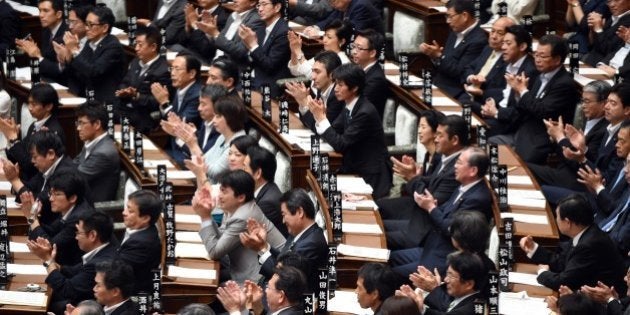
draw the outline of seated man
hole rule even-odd
[[[133,293],[134,281],[134,272],[133,268],[121,260],[113,260],[111,261],[105,261],[101,262],[95,266],[96,276],[95,274],[94,298],[99,304],[103,305],[103,310],[106,314],[115,315],[134,315],[139,314],[137,305],[130,298]]]
[[[630,27],[622,27],[617,30],[617,36],[622,40],[623,44],[616,50],[608,54],[601,62],[597,64],[597,68],[604,70],[611,79],[617,74],[622,78],[626,79],[628,77],[628,73],[630,69]]]
[[[94,211],[85,199],[85,183],[83,178],[75,172],[61,171],[50,178],[50,197],[51,211],[61,216],[51,224],[43,225],[39,223],[38,217],[33,215],[31,211],[35,201],[31,192],[26,192],[21,195],[22,209],[30,224],[29,229],[29,249],[42,260],[46,261],[50,260],[50,251],[41,250],[36,241],[39,237],[46,239],[57,247],[57,262],[63,265],[73,265],[80,262],[83,253],[79,248],[75,236],[76,225],[81,217]]]
[[[199,9],[196,9],[193,4],[186,4],[185,9],[185,34],[183,40],[180,44],[197,57],[201,58],[205,64],[214,59],[216,48],[210,41],[204,32],[198,28],[197,23],[198,22],[211,17],[215,18],[217,22],[217,28],[221,31],[224,27],[230,14],[225,8],[221,6],[219,0],[202,0],[197,2]]]
[[[148,293],[152,293],[152,270],[159,267],[161,256],[161,241],[155,224],[159,217],[163,208],[163,204],[159,198],[154,192],[145,190],[139,190],[129,195],[127,204],[122,214],[126,230],[125,235],[117,251],[118,258],[130,265],[133,269],[135,277],[135,285],[132,292],[134,295],[140,292]]]
[[[12,118],[0,118],[0,130],[6,138],[8,142],[6,153],[8,159],[13,163],[19,164],[20,168],[20,177],[23,181],[27,181],[36,175],[38,171],[31,160],[31,156],[29,152],[29,147],[32,135],[36,132],[42,130],[48,130],[58,135],[62,142],[65,142],[65,134],[57,116],[57,108],[60,106],[58,94],[50,84],[44,83],[39,83],[32,86],[28,98],[28,111],[35,120],[28,128],[27,133],[20,138],[20,128]]]
[[[76,167],[70,158],[65,155],[65,148],[60,138],[55,134],[49,131],[41,131],[34,134],[30,139],[29,146],[31,158],[38,172],[34,177],[27,181],[21,180],[19,176],[20,169],[18,164],[14,164],[5,160],[3,164],[3,168],[6,178],[11,184],[17,200],[24,192],[29,191],[33,193],[35,200],[41,202],[42,205],[37,213],[32,213],[31,220],[37,216],[40,224],[47,225],[52,224],[60,215],[51,211],[51,205],[49,196],[50,186],[50,178],[57,173],[65,170],[71,172],[76,172]]]
[[[90,202],[95,202],[106,201],[115,199],[118,188],[120,173],[120,160],[115,142],[106,132],[108,117],[104,106],[99,103],[93,101],[89,101],[79,107],[76,112],[77,120],[77,129],[79,138],[85,143],[81,151],[74,161],[80,174],[84,176],[90,188],[90,190],[87,196]]]
[[[238,66],[232,61],[226,57],[221,57],[213,61],[208,71],[208,78],[206,82],[207,85],[214,84],[218,84],[223,86],[228,90],[228,95],[240,97],[236,88],[239,84],[240,76]]]
[[[113,231],[113,221],[108,215],[101,212],[94,212],[81,218],[76,225],[76,238],[80,249],[86,253],[83,257],[83,261],[75,265],[61,265],[55,262],[56,250],[52,251],[51,260],[43,262],[47,272],[46,283],[53,291],[48,309],[56,314],[62,314],[68,303],[75,305],[84,300],[92,299],[94,295],[95,277],[96,273],[95,266],[102,262],[112,260],[115,256],[115,244],[109,241]],[[41,241],[41,245],[46,246],[45,241]]]
[[[142,26],[153,26],[159,29],[164,29],[166,32],[166,38],[165,45],[172,45],[181,42],[184,37],[184,28],[185,22],[184,9],[187,2],[186,0],[165,0],[159,2],[159,5],[152,20],[144,19],[138,19],[137,23]]]
[[[460,184],[459,189],[455,190],[448,201],[439,204],[429,191],[425,190],[423,194],[414,191],[414,198],[419,208],[428,213],[432,229],[420,247],[395,251],[390,255],[390,264],[395,272],[404,277],[414,272],[418,266],[423,266],[430,270],[437,268],[441,270],[445,267],[444,260],[450,251],[450,228],[454,214],[460,211],[480,211],[489,222],[492,217],[492,194],[485,183],[484,178],[489,166],[489,159],[484,150],[472,147],[463,151],[459,156],[455,166],[455,178]],[[423,249],[435,251],[434,255],[423,255]]]
[[[592,66],[596,66],[600,62],[609,54],[616,51],[624,45],[624,41],[616,35],[620,28],[630,26],[630,2],[621,0],[606,1],[612,15],[610,19],[606,19],[600,14],[596,12],[589,14],[588,19],[588,25],[591,32],[591,45],[588,54],[583,57],[583,61]]]
[[[376,314],[380,314],[380,308],[383,302],[389,297],[394,295],[397,285],[396,276],[388,266],[380,263],[366,263],[359,269],[357,277],[355,293],[357,294],[357,299],[361,308],[369,308]]]
[[[317,285],[316,280],[317,269],[327,267],[327,244],[322,230],[315,222],[316,210],[306,191],[297,187],[285,193],[279,198],[282,209],[282,218],[290,235],[282,249],[278,250],[270,246],[266,239],[261,223],[252,221],[248,226],[248,232],[241,234],[241,241],[243,245],[259,253],[259,261],[261,265],[261,273],[267,280],[271,278],[280,256],[288,252],[298,253],[304,261],[303,270],[307,276],[310,290],[314,291]]]
[[[169,65],[165,57],[159,55],[161,44],[161,38],[158,30],[152,27],[141,28],[136,31],[136,39],[135,50],[137,57],[131,61],[126,74],[115,93],[117,99],[115,103],[115,111],[119,117],[128,117],[131,125],[137,130],[141,132],[146,133],[157,127],[157,122],[152,118],[151,113],[158,111],[159,104],[151,92],[151,84],[156,83],[166,86],[171,86],[171,78],[169,70]]]
[[[625,266],[629,265],[630,258],[628,258],[627,254],[630,250],[630,220],[628,216],[630,208],[630,188],[626,188],[621,198],[616,200],[616,206],[609,213],[607,217],[598,224],[605,233],[606,231],[615,244],[620,254],[624,258]],[[630,157],[630,153],[626,159],[624,179],[626,185],[630,184]],[[629,134],[624,135],[630,140]]]
[[[435,67],[434,84],[450,96],[454,98],[460,98],[464,90],[461,83],[464,79],[464,72],[465,66],[471,64],[480,54],[487,41],[486,33],[479,27],[479,23],[475,17],[474,12],[474,6],[473,2],[465,0],[452,0],[447,3],[447,8],[446,17],[451,31],[448,36],[446,43],[444,47],[440,47],[435,40],[432,44],[424,43],[420,44],[420,51],[431,58]]]
[[[384,141],[384,134],[381,120],[375,108],[366,98],[363,93],[365,85],[365,73],[359,66],[351,64],[344,64],[334,70],[333,77],[336,83],[335,94],[338,100],[344,101],[346,105],[339,116],[332,122],[326,118],[326,109],[322,101],[310,99],[308,103],[309,112],[300,111],[304,121],[309,128],[315,128],[318,134],[338,152],[343,154],[343,159],[339,174],[359,174],[373,189],[373,195],[375,199],[387,195],[392,185],[392,172],[387,150]]]
[[[593,221],[592,210],[587,200],[579,195],[572,195],[560,201],[556,209],[556,222],[561,233],[572,240],[559,245],[555,254],[536,244],[531,236],[523,237],[520,241],[520,246],[530,259],[539,265],[538,275],[537,279],[539,283],[554,290],[558,290],[562,284],[573,290],[578,290],[583,285],[595,286],[599,282],[615,287],[620,292],[625,292],[626,287],[622,280],[625,273],[623,261],[613,242]]]
[[[202,187],[197,191],[193,200],[193,209],[200,217],[202,222],[199,233],[211,259],[220,260],[229,257],[229,273],[232,280],[242,283],[246,280],[258,279],[260,267],[257,261],[257,252],[244,247],[240,242],[239,234],[247,231],[247,220],[251,218],[264,225],[267,233],[267,240],[272,248],[279,250],[285,243],[284,237],[264,215],[253,199],[254,191],[254,179],[244,171],[237,170],[226,173],[219,181],[221,186],[218,198],[218,206],[225,212],[220,228],[212,218],[211,213],[215,205],[207,186]]]
[[[389,94],[389,87],[383,70],[381,66],[378,62],[378,58],[384,43],[384,39],[382,34],[378,33],[372,29],[365,29],[357,33],[352,46],[352,56],[353,62],[360,66],[365,71],[365,85],[363,94],[376,108],[380,118],[382,119],[387,98]]]

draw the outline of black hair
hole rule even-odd
[[[319,53],[314,57],[314,62],[319,62],[323,65],[326,70],[327,74],[330,76],[334,70],[342,64],[340,59],[337,53],[330,51],[323,51]]]
[[[221,56],[216,59],[212,62],[211,66],[217,68],[221,70],[222,78],[224,80],[228,80],[226,79],[232,78],[235,86],[238,84],[240,76],[238,67],[232,60],[225,56]]]
[[[603,310],[603,306],[595,302],[587,296],[580,292],[573,292],[573,293],[565,295],[559,297],[557,302],[558,312],[559,315],[599,315],[604,314]]]
[[[132,267],[121,259],[117,259],[99,262],[95,265],[95,272],[103,274],[103,281],[105,286],[109,291],[117,287],[120,291],[123,299],[126,299],[132,295],[134,290],[134,272]]]
[[[304,189],[300,188],[293,188],[282,195],[280,199],[280,204],[285,203],[287,209],[292,216],[297,212],[298,208],[302,208],[305,216],[310,219],[314,219],[316,211],[312,201],[307,193]]]
[[[231,142],[229,146],[234,145],[239,152],[244,155],[247,155],[248,150],[253,147],[257,147],[258,143],[256,139],[252,136],[248,135],[244,135],[234,138]]]
[[[438,111],[434,110],[425,110],[420,113],[419,118],[420,118],[424,117],[433,132],[436,132],[439,121],[444,117],[446,116],[442,113]]]
[[[459,274],[460,277],[459,282],[474,280],[474,289],[479,290],[485,282],[487,275],[487,271],[481,258],[477,254],[468,252],[455,252],[447,255],[447,262],[450,267]]]
[[[366,263],[358,270],[358,278],[363,279],[363,286],[366,290],[367,293],[371,293],[378,289],[378,297],[381,302],[394,295],[396,289],[397,279],[396,274],[387,265],[379,263]]]
[[[348,88],[352,90],[356,87],[358,88],[357,95],[362,95],[365,84],[365,73],[361,67],[355,64],[347,63],[348,64],[343,64],[335,69],[332,74],[332,78],[337,81],[343,81]]]
[[[274,6],[277,4],[280,4],[280,10],[279,12],[281,17],[285,16],[284,15],[284,11],[285,1],[283,0],[270,0],[270,1],[273,7]]]
[[[454,11],[459,14],[466,12],[467,13],[472,17],[474,18],[475,14],[475,12],[474,1],[466,0],[449,0],[446,5],[447,8],[453,8]]]
[[[76,196],[76,205],[80,204],[84,199],[86,185],[85,180],[80,174],[79,172],[75,172],[63,170],[54,173],[49,180],[49,186],[51,190],[53,189],[64,193],[67,199],[72,196]]]
[[[94,6],[89,12],[95,15],[99,18],[99,23],[102,24],[107,24],[108,26],[108,34],[111,33],[112,28],[114,27],[115,19],[114,15],[111,9],[107,7],[103,6]]]
[[[384,301],[380,308],[380,314],[385,315],[396,315],[400,314],[411,315],[420,315],[421,313],[419,309],[417,304],[410,298],[406,296],[391,296]]]
[[[46,83],[37,83],[32,86],[29,94],[29,98],[36,102],[42,104],[40,105],[44,106],[52,104],[52,112],[56,111],[56,108],[60,106],[58,93],[50,84]]]
[[[212,101],[213,105],[219,98],[227,95],[227,91],[225,87],[221,85],[217,84],[209,84],[202,87],[200,93],[200,97],[209,99]]]
[[[88,233],[95,230],[97,234],[101,243],[106,243],[110,241],[112,235],[113,229],[113,221],[111,217],[104,213],[99,211],[85,213],[80,219],[80,221],[83,224],[84,232]]]
[[[219,180],[221,187],[228,187],[232,189],[235,197],[242,195],[246,196],[244,202],[248,202],[254,199],[254,190],[255,184],[252,176],[242,170],[234,170],[226,173],[221,176]]]
[[[306,274],[309,267],[308,262],[303,256],[298,253],[294,251],[286,251],[286,252],[279,254],[276,260],[276,267],[281,266],[288,266],[297,268]]]
[[[58,12],[59,11],[63,11],[63,1],[61,0],[40,0],[38,3],[40,4],[44,2],[50,2],[54,11]]]
[[[566,40],[561,37],[557,35],[552,34],[548,34],[540,38],[538,46],[545,45],[549,45],[551,48],[551,57],[558,57],[563,63],[568,53],[568,46]]]
[[[277,167],[277,163],[274,155],[268,150],[262,147],[258,146],[252,146],[247,150],[247,154],[249,158],[249,166],[253,173],[260,169],[262,178],[269,182],[273,182],[275,174]]]
[[[225,96],[219,98],[214,104],[215,115],[219,115],[224,117],[229,128],[234,132],[236,132],[244,129],[245,123],[246,122],[248,113],[243,103],[241,98],[236,96]]]
[[[610,92],[610,93],[614,93],[620,99],[622,104],[624,108],[629,107],[630,107],[630,83],[624,82],[623,82],[613,86]]]
[[[92,8],[92,6],[90,5],[74,5],[71,9],[71,11],[74,11],[78,19],[80,19],[84,24],[86,21],[87,16]]]
[[[376,50],[377,56],[379,55],[384,43],[384,38],[381,33],[377,32],[373,29],[369,28],[369,29],[360,30],[356,32],[355,40],[359,36],[366,38],[368,42],[368,46],[367,49]]]
[[[94,101],[87,101],[87,102],[78,107],[76,111],[76,115],[77,119],[81,117],[87,117],[91,124],[99,120],[101,129],[104,130],[107,128],[108,120],[108,116],[106,108],[100,102]]]
[[[591,206],[589,202],[585,197],[580,194],[572,194],[564,198],[559,201],[557,206],[558,212],[560,219],[567,219],[576,224],[584,226],[589,226],[594,223],[593,211]]]
[[[190,72],[194,70],[195,72],[195,80],[199,80],[199,79],[201,75],[201,64],[199,60],[192,55],[188,53],[184,52],[179,52],[176,57],[181,57],[185,59],[186,65],[186,72]]]
[[[154,44],[156,45],[156,49],[155,51],[156,53],[160,51],[162,42],[161,35],[159,29],[153,26],[138,26],[138,28],[135,33],[136,37],[144,35],[147,43],[148,45]]]
[[[278,280],[275,284],[276,288],[274,289],[283,291],[288,301],[293,305],[301,303],[302,298],[303,294],[306,290],[307,286],[307,282],[306,277],[302,271],[297,268],[289,266],[282,266],[284,267],[274,269],[274,273],[278,276]]]
[[[515,39],[516,44],[519,46],[524,43],[527,45],[526,52],[526,53],[530,53],[532,49],[532,38],[529,32],[523,25],[521,25],[515,24],[517,25],[512,25],[507,27],[506,29],[506,33],[509,33],[513,35]]]
[[[453,136],[457,136],[459,144],[464,147],[469,144],[469,133],[468,126],[466,122],[463,117],[456,115],[449,115],[444,117],[439,121],[438,125],[445,126],[448,137],[450,140]]]
[[[29,143],[29,149],[35,149],[36,153],[43,156],[50,150],[54,151],[56,156],[58,157],[62,156],[65,152],[65,147],[63,142],[57,134],[51,131],[47,130],[41,130],[31,135]]]
[[[345,51],[347,46],[349,45],[352,38],[353,32],[353,28],[351,24],[347,21],[343,21],[338,19],[335,19],[325,26],[324,31],[328,31],[330,29],[334,29],[337,37],[341,44],[340,46],[341,50]],[[341,43],[341,39],[343,42]]]
[[[141,216],[150,215],[150,224],[155,224],[164,206],[162,201],[156,193],[152,191],[146,190],[140,190],[134,192],[129,195],[128,200],[134,202],[138,208],[139,214]]]
[[[490,234],[490,228],[487,220],[484,214],[478,211],[458,211],[453,215],[453,219],[449,229],[451,236],[458,244],[460,248],[464,251],[475,253],[484,253],[488,245]]]

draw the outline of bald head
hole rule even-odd
[[[494,50],[500,52],[503,40],[503,38],[505,35],[507,27],[511,26],[516,24],[512,18],[506,17],[501,17],[495,21],[492,27],[488,41],[489,46]]]

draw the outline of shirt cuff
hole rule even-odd
[[[316,125],[316,130],[319,135],[323,134],[331,125],[328,119],[325,119],[320,122],[316,122],[315,127]]]
[[[259,46],[257,43],[256,45],[254,45],[250,50],[249,49],[250,53],[257,49]]]
[[[206,227],[208,227],[212,225],[213,221],[212,219],[210,219],[202,221],[200,225],[200,229],[202,229]]]
[[[161,112],[165,115],[173,109],[173,107],[174,106],[170,105],[164,109],[161,109]]]
[[[268,243],[266,246],[267,250],[261,254],[260,253],[259,259],[259,263],[262,265],[271,255],[270,246]]]
[[[601,191],[602,191],[606,188],[602,185],[599,185],[596,189],[596,195],[599,195]]]
[[[229,315],[240,315],[242,314],[241,311],[233,311],[229,312]]]
[[[527,253],[527,257],[531,259],[533,257],[539,246],[537,243],[534,243],[534,248],[531,252]]]
[[[309,110],[308,106],[301,106],[298,108],[301,115],[305,115]]]

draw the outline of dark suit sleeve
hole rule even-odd
[[[573,251],[571,258],[563,269],[557,269],[553,268],[553,265],[550,265],[551,270],[562,270],[557,272],[551,271],[546,271],[540,274],[537,278],[538,282],[554,290],[558,290],[561,284],[574,288],[578,286],[583,278],[583,274],[589,272],[589,270],[596,270],[595,265],[598,260],[594,255],[594,251],[589,251],[585,246],[576,246]]]
[[[310,5],[306,3],[301,1],[297,1],[296,6],[290,9],[295,15],[300,16],[305,16],[310,17],[316,20],[321,20],[328,16],[333,10],[327,0],[321,0],[314,2]]]
[[[326,18],[318,23],[317,24],[320,30],[324,30],[326,26],[336,19],[343,19],[343,14],[342,12],[337,10],[333,10]]]
[[[315,121],[311,112],[309,111],[308,110],[305,114],[301,114],[300,112],[299,118],[300,116],[300,120],[304,125],[305,126],[310,129],[314,132],[316,132],[315,123]]]
[[[70,67],[83,79],[92,80],[103,76],[110,72],[113,65],[119,65],[124,64],[124,54],[119,42],[108,42],[107,44],[103,43],[97,50],[102,50],[97,59],[96,57],[91,49],[83,49],[79,55],[70,62]],[[91,82],[94,84],[98,84],[98,82]],[[108,39],[105,37],[104,41]]]
[[[286,32],[279,32],[273,36],[273,42],[268,44],[271,45],[266,54],[261,45],[249,54],[255,66],[268,73],[272,73],[286,67],[286,60],[289,58],[290,52],[288,40]],[[259,43],[261,40],[259,37]]]
[[[576,90],[572,80],[568,80],[566,75],[556,79],[556,83],[550,81],[549,84],[554,84],[546,88],[546,96],[541,98],[536,98],[535,91],[530,90],[521,97],[520,101],[516,103],[517,108],[524,111],[538,119],[558,118],[554,114],[565,111],[567,104],[567,98],[572,99],[576,99]],[[571,121],[571,117],[563,117],[565,121]]]
[[[455,55],[452,53],[443,55],[443,57],[440,61],[437,67],[438,71],[446,73],[450,76],[461,78],[464,74],[464,70],[467,65],[471,64],[474,60],[478,58],[486,43],[485,38],[480,35],[475,35],[475,37],[471,36],[471,38],[465,40],[469,41],[467,46],[461,54]],[[461,45],[465,43],[460,43]]]
[[[329,128],[321,135],[334,149],[337,152],[343,153],[354,144],[361,141],[368,136],[370,120],[369,114],[358,111],[352,118],[344,130],[343,124],[345,119],[344,115],[339,115]],[[369,104],[360,104],[363,106],[373,106]]]
[[[50,273],[46,279],[45,282],[54,290],[55,294],[71,301],[76,301],[86,294],[84,292],[91,292],[94,285],[95,267],[93,264],[85,264],[87,265],[78,264],[65,271],[66,267],[62,267],[61,270],[55,270]]]
[[[18,36],[20,23],[19,18],[16,11],[8,7],[6,12],[2,14],[0,20],[0,56],[4,56],[7,48],[11,48],[15,47],[15,40]],[[10,5],[6,4],[3,6],[7,7]]]
[[[222,34],[221,34],[213,40],[217,48],[222,50],[228,55],[236,61],[242,62],[247,61],[248,54],[248,50],[240,38],[237,38],[239,34],[236,34],[234,40],[229,40]],[[256,20],[246,24],[258,35],[259,30],[263,30],[265,27],[264,21],[257,19]]]
[[[165,29],[166,33],[166,45],[171,45],[182,42],[185,37],[185,25],[184,8],[186,1],[179,0],[173,7],[171,7],[163,19],[156,20],[153,22],[157,27]]]
[[[270,246],[270,248],[271,256],[267,258],[261,266],[260,273],[261,274],[266,278],[264,279],[271,279],[274,273],[273,271],[276,266],[276,259],[280,252],[272,246]]]

